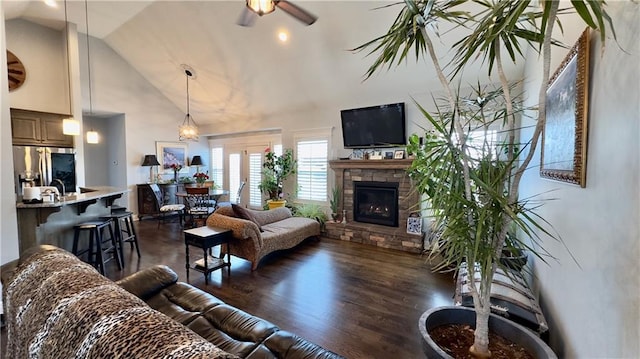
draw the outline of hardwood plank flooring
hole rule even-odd
[[[263,259],[256,271],[252,272],[250,262],[233,256],[230,272],[226,269],[211,272],[209,284],[205,286],[203,274],[193,271],[189,274],[191,284],[212,294],[229,304],[274,323],[282,329],[287,330],[351,359],[368,358],[423,358],[417,322],[422,312],[432,307],[452,304],[454,282],[451,274],[432,274],[423,256],[332,239],[322,238],[321,240],[309,239],[292,249],[275,253]],[[125,247],[125,270],[119,271],[114,263],[107,263],[107,277],[116,280],[144,268],[157,264],[165,264],[177,272],[181,281],[186,281],[185,264],[185,248],[179,223],[161,223],[159,230],[154,219],[136,222],[142,256],[139,261],[134,252]],[[200,256],[200,249],[190,248],[192,262]]]

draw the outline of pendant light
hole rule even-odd
[[[70,117],[63,119],[63,134],[67,135],[71,135],[75,136],[80,135],[80,125],[78,121],[73,118],[72,102],[71,79],[70,67],[69,42],[69,28],[68,23],[67,4],[67,0],[64,1],[65,23],[65,33],[66,45],[67,65],[68,85],[69,101],[69,113]]]
[[[91,71],[90,50],[89,31],[88,8],[88,2],[89,1],[85,0],[85,12],[86,34],[87,62],[88,75],[89,91],[89,115],[93,115],[92,104],[92,90]],[[99,144],[99,136],[98,132],[93,129],[89,130],[91,131],[87,131],[86,136],[87,143],[92,144]]]
[[[193,141],[198,141],[199,139],[198,129],[196,124],[190,114],[189,82],[189,78],[194,76],[195,72],[192,68],[187,65],[183,65],[183,67],[186,77],[187,110],[186,115],[181,126],[179,126],[179,141],[186,141],[188,140]]]

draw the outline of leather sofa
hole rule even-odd
[[[274,358],[295,359],[302,358],[337,359],[342,357],[294,334],[281,330],[274,324],[229,305],[212,295],[179,280],[176,273],[166,266],[159,265],[141,271],[114,283],[98,273],[94,268],[78,259],[70,253],[53,246],[41,246],[26,252],[13,272],[3,284],[3,294],[8,331],[7,357],[18,358],[37,356],[44,359],[65,357],[88,358],[240,358],[261,359]]]
[[[253,210],[244,208],[242,209],[250,219],[243,218],[230,206],[221,206],[207,218],[207,226],[231,229],[234,240],[229,243],[229,250],[232,255],[249,260],[252,264],[252,270],[256,270],[261,259],[268,254],[278,250],[288,249],[297,245],[307,238],[320,236],[320,224],[312,219],[301,217],[293,217],[291,212],[288,208],[284,207],[263,211]]]

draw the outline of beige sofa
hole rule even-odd
[[[320,236],[320,224],[314,220],[302,217],[293,217],[290,210],[285,207],[264,211],[245,209],[255,220],[255,224],[253,221],[241,218],[236,214],[231,206],[222,206],[206,219],[209,226],[232,229],[234,240],[229,244],[230,254],[249,260],[252,264],[252,270],[256,269],[261,259],[268,254],[278,250],[288,249],[297,245],[307,238]]]

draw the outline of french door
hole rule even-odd
[[[261,173],[264,151],[269,145],[258,145],[230,146],[226,147],[227,173],[227,180],[230,197],[231,202],[236,203],[237,194],[242,182],[246,182],[242,191],[239,203],[246,207],[258,209],[262,207],[262,196],[258,187],[261,180]]]

